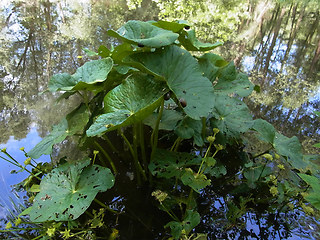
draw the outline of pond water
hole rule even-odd
[[[222,0],[201,2],[189,0],[170,2],[163,0],[127,0],[115,1],[111,0],[83,1],[11,1],[1,0],[0,8],[0,148],[6,148],[21,164],[26,159],[19,149],[24,146],[27,152],[40,141],[72,106],[78,100],[74,96],[72,101],[55,103],[56,95],[45,92],[49,78],[55,73],[64,72],[72,72],[88,60],[84,53],[83,48],[95,50],[102,44],[109,46],[115,41],[105,33],[109,28],[116,29],[129,20],[185,19],[194,24],[198,35],[203,41],[211,42],[224,41],[224,45],[215,51],[230,61],[233,60],[238,68],[249,75],[252,82],[260,87],[261,91],[245,99],[255,117],[264,119],[272,123],[278,131],[289,137],[297,135],[302,143],[306,153],[313,154],[320,152],[311,145],[320,142],[319,128],[320,122],[313,112],[320,110],[320,46],[319,5],[317,1],[290,1],[280,4],[275,1],[250,1],[238,0],[226,1]],[[10,204],[6,195],[10,195],[9,186],[24,179],[24,174],[8,174],[15,168],[0,160],[0,196],[4,196],[0,201]],[[317,228],[310,223],[303,227],[307,232],[298,239],[308,236],[315,239],[311,233]],[[54,151],[54,156],[72,151],[59,144]],[[258,234],[257,223],[253,220],[253,224],[246,228]],[[50,161],[49,155],[37,161]],[[2,208],[0,216],[6,214]],[[294,234],[290,239],[297,239]],[[280,235],[274,239],[282,239]]]

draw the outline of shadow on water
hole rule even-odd
[[[245,100],[255,117],[265,119],[274,124],[277,130],[290,137],[296,134],[302,142],[307,153],[318,153],[312,145],[320,140],[319,136],[320,122],[312,112],[319,109],[319,70],[320,42],[319,9],[312,2],[308,5],[298,1],[282,5],[275,1],[239,1],[244,4],[222,4],[226,1],[203,2],[185,1],[181,3],[185,11],[175,4],[163,0],[153,1],[142,1],[140,6],[129,1],[99,1],[86,2],[68,1],[42,1],[36,2],[10,1],[0,4],[1,15],[0,20],[1,33],[0,62],[0,143],[9,143],[10,135],[17,139],[25,139],[30,142],[35,140],[29,134],[35,125],[41,137],[46,136],[52,126],[72,107],[63,102],[54,105],[54,101],[58,96],[47,93],[41,95],[37,94],[45,90],[50,76],[59,72],[71,72],[88,60],[82,50],[83,46],[95,51],[100,44],[116,44],[106,34],[106,29],[112,28],[116,29],[129,19],[147,20],[163,18],[168,19],[186,19],[195,24],[197,31],[203,40],[210,42],[221,40],[227,42],[219,51],[228,60],[234,59],[236,65],[242,70],[248,73],[252,82],[260,86],[260,93],[255,93]],[[226,184],[229,176],[225,176],[201,193],[198,206],[203,219],[196,231],[209,233],[209,239],[319,239],[319,224],[297,210],[278,215],[276,206],[272,209],[262,204],[258,206],[251,202],[247,202],[248,209],[236,221],[235,216],[242,210],[240,194],[232,193],[236,186]],[[111,203],[113,209],[122,212],[118,215],[109,214],[104,221],[110,226],[120,230],[122,239],[165,239],[169,237],[162,227],[170,221],[166,213],[158,209],[157,203],[151,195],[152,190],[144,186],[137,187],[125,153],[115,153],[109,152],[117,165],[118,173],[115,187],[107,194],[101,194],[97,197]],[[113,140],[120,149],[126,147],[114,136]],[[232,207],[235,212],[233,217],[227,214]],[[68,147],[60,145],[56,151],[63,149],[68,151]],[[263,199],[263,192],[252,192],[255,196],[260,195]]]

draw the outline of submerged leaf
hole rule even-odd
[[[103,192],[110,188],[114,185],[114,177],[109,169],[96,165],[88,166],[91,160],[87,159],[86,160],[74,163],[68,163],[61,165],[45,176],[40,185],[40,193],[35,197],[34,204],[30,213],[30,219],[34,222],[41,222],[53,220],[56,221],[68,221],[76,219],[86,211],[98,192]]]
[[[104,133],[104,132],[114,130],[121,127],[130,125],[137,121],[141,121],[149,115],[159,106],[161,98],[165,91],[164,85],[162,83],[154,81],[150,76],[140,74],[136,74],[130,76],[120,85],[108,92],[104,99],[105,114],[100,115],[87,131],[87,136],[95,136]]]
[[[151,24],[151,23],[133,20],[129,21],[116,31],[110,30],[108,32],[109,35],[120,39],[127,43],[134,44],[141,46],[151,47],[158,48],[164,46],[170,45],[177,39],[179,35],[170,31],[162,29]]]
[[[207,78],[203,77],[196,59],[187,51],[175,46],[170,46],[163,49],[158,49],[153,53],[138,53],[131,56],[131,64],[139,63],[144,69],[158,77],[162,77],[166,82],[168,86],[178,99],[185,99],[187,104],[183,109],[186,114],[193,119],[198,120],[202,117],[206,117],[211,111],[214,105],[214,91],[211,83]]]
[[[201,163],[201,157],[199,156],[195,156],[188,153],[173,152],[166,150],[161,149],[157,149],[155,153],[153,161],[149,164],[149,170],[151,171],[152,175],[159,177],[168,178],[175,177],[180,178],[184,171],[184,168],[189,166],[196,165]]]

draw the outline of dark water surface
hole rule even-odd
[[[288,1],[280,5],[277,1],[234,1],[180,1],[170,3],[164,0],[90,1],[68,1],[0,1],[0,148],[5,147],[21,163],[26,159],[18,148],[23,147],[28,151],[40,141],[60,119],[78,101],[74,96],[71,101],[55,103],[57,96],[50,93],[38,94],[46,90],[48,81],[53,74],[63,72],[73,73],[75,69],[88,60],[84,53],[83,48],[95,50],[102,44],[109,46],[116,41],[107,36],[106,31],[111,28],[116,29],[129,20],[185,19],[193,23],[201,40],[209,42],[224,41],[226,45],[215,50],[229,61],[234,60],[239,69],[247,73],[254,84],[260,85],[261,92],[253,94],[245,100],[255,117],[267,120],[273,124],[277,130],[289,137],[297,135],[304,146],[306,153],[319,153],[312,145],[320,141],[319,129],[320,121],[313,112],[320,110],[320,48],[319,3],[315,1]],[[13,167],[0,159],[0,201],[8,202],[9,186],[22,180],[24,175],[9,175]],[[285,239],[303,239],[304,235],[316,240],[317,226],[310,222],[301,228],[307,232],[298,238],[299,233]],[[257,233],[261,230],[255,216],[250,215],[252,224],[248,222],[247,228]],[[53,154],[73,152],[59,144]],[[47,155],[38,161],[50,161]],[[5,214],[5,210],[0,208],[0,217]],[[279,232],[275,239],[282,239]]]

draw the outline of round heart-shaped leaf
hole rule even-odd
[[[114,185],[114,177],[109,169],[96,165],[88,166],[91,160],[87,159],[86,160],[74,163],[68,163],[61,165],[45,176],[40,185],[40,193],[35,197],[34,204],[30,213],[30,219],[34,222],[41,222],[53,220],[56,221],[67,221],[77,219],[80,215],[84,213],[96,196],[98,192],[103,192],[110,188]]]

